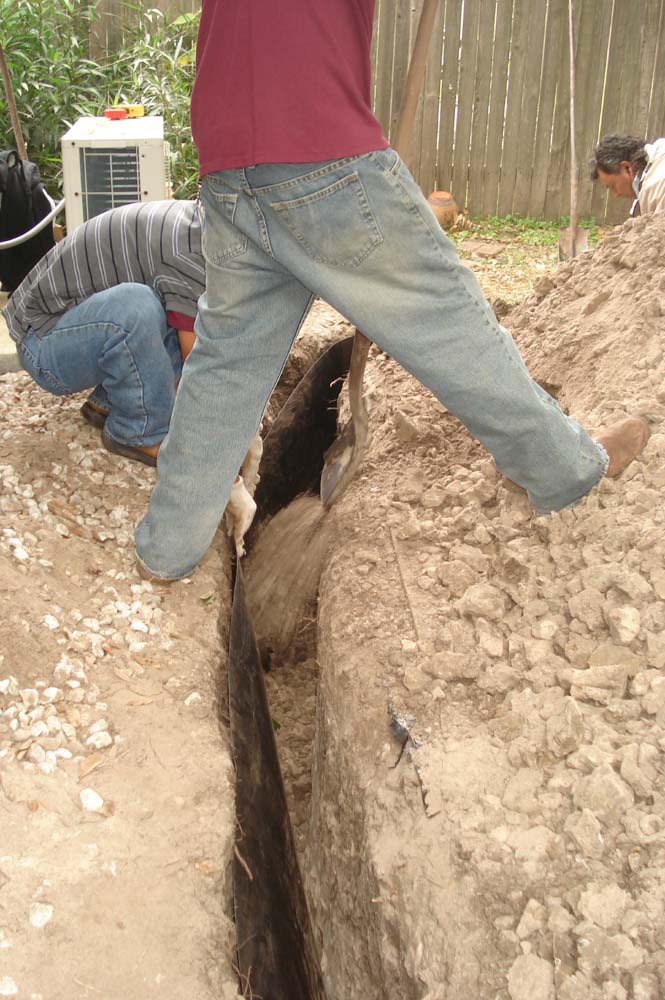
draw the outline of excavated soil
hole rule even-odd
[[[387,357],[376,354],[367,371],[374,437],[364,473],[336,508],[337,548],[323,576],[320,596],[318,657],[321,669],[306,880],[333,1000],[627,1000],[657,1000],[665,995],[665,515],[662,498],[665,481],[665,319],[665,217],[627,223],[592,252],[540,280],[533,293],[507,320],[533,372],[591,430],[627,413],[644,412],[652,422],[652,437],[643,455],[617,481],[606,480],[578,507],[547,518],[533,516],[522,494],[509,489],[480,447],[444,408]]]
[[[533,517],[521,494],[510,491],[465,429],[390,359],[375,352],[367,369],[373,441],[364,472],[333,511],[333,549],[322,578],[318,614],[303,621],[290,657],[267,674],[273,717],[330,1000],[658,1000],[665,996],[665,588],[663,516],[665,284],[661,290],[665,218],[625,225],[586,257],[551,272],[504,322],[515,334],[532,371],[571,413],[593,429],[627,412],[646,412],[654,430],[645,454],[617,482],[606,481],[579,507],[548,518]],[[76,413],[80,401],[48,398],[20,374],[0,377],[1,569],[4,660],[0,669],[0,995],[43,1000],[165,997],[186,1000],[236,996],[228,877],[232,830],[232,777],[226,733],[218,731],[214,691],[226,648],[229,552],[223,536],[189,583],[159,592],[134,575],[130,531],[146,503],[153,473],[106,454]],[[320,304],[298,342],[285,377],[294,383],[322,347],[349,332],[340,317]]]

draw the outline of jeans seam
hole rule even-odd
[[[265,253],[273,259],[276,259],[274,253],[271,243],[267,223],[262,209],[258,200],[254,197],[250,196],[256,212],[261,239],[262,248]]]
[[[262,186],[250,186],[251,193],[261,194],[265,194],[271,191],[284,190],[289,190],[305,182],[311,181],[327,175],[351,163],[356,162],[371,155],[371,153],[367,153],[332,161],[324,167],[306,174],[299,175],[297,178],[275,184]]]
[[[132,368],[138,381],[140,388],[141,407],[143,416],[143,422],[142,431],[140,436],[145,437],[148,419],[148,415],[145,403],[145,386],[138,368],[137,367],[132,353],[125,340],[122,345],[130,360]]]

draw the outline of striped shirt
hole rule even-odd
[[[150,286],[159,296],[166,311],[192,317],[196,315],[198,299],[205,289],[205,267],[201,244],[201,223],[197,202],[169,200],[131,204],[113,209],[86,222],[54,247],[38,262],[11,296],[3,312],[12,339],[19,343],[31,328],[40,337],[46,336],[63,314],[95,293],[130,281]]]

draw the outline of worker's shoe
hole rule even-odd
[[[142,447],[129,445],[118,442],[111,438],[107,433],[105,427],[102,430],[101,438],[103,446],[110,452],[116,454],[152,467],[156,467],[157,461],[157,455],[160,445]]]
[[[82,405],[80,409],[80,413],[85,420],[94,427],[98,429],[102,429],[108,416],[108,412],[98,406],[90,400],[86,400]]]
[[[136,561],[136,568],[139,576],[144,580],[160,586],[168,586],[179,581],[164,578],[152,574],[141,562],[137,556]]]
[[[611,478],[619,476],[632,461],[642,452],[648,441],[650,434],[650,428],[648,423],[643,417],[630,417],[618,421],[599,433],[596,439],[608,454],[609,462],[606,475]]]

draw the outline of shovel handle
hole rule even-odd
[[[17,150],[22,161],[27,159],[27,152],[14,98],[10,77],[2,45],[0,43],[0,73],[2,74],[5,93],[12,126],[16,142]]]
[[[574,237],[577,221],[578,210],[577,205],[577,166],[576,143],[576,118],[575,111],[576,97],[575,74],[575,44],[574,21],[574,0],[569,0],[568,11],[569,16],[570,84],[570,143],[571,165],[570,227]]]

